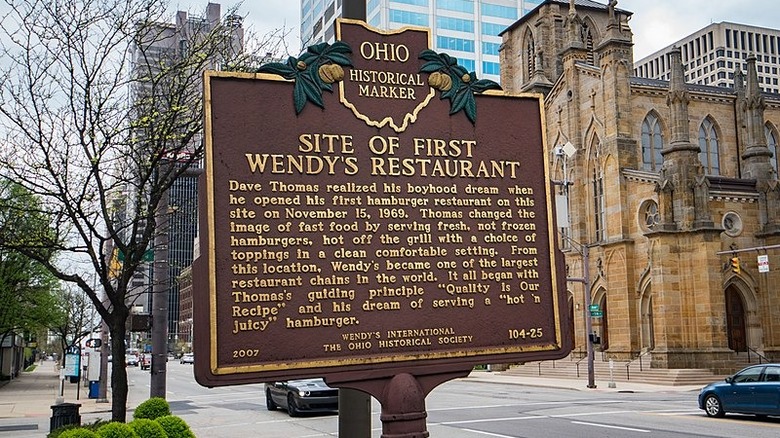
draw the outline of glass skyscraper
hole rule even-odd
[[[397,29],[406,26],[426,27],[431,29],[433,50],[446,53],[457,58],[460,64],[470,71],[474,71],[479,78],[490,79],[498,82],[500,78],[499,59],[499,50],[501,43],[500,33],[519,18],[541,4],[541,0],[366,0],[366,20],[369,25],[384,30]],[[334,21],[342,15],[343,0],[301,0],[301,39],[303,47],[326,41],[331,42],[335,37]]]

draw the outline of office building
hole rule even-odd
[[[540,0],[366,0],[366,22],[373,27],[383,30],[392,30],[407,26],[431,28],[433,50],[454,56],[467,70],[476,72],[478,78],[500,81],[499,54],[501,39],[498,34],[522,16],[540,4]],[[342,17],[343,0],[302,0],[301,5],[301,38],[303,48],[324,41],[329,42],[335,39],[334,23],[337,17]]]
[[[177,341],[180,322],[180,296],[178,279],[182,270],[192,264],[194,242],[197,231],[198,203],[197,162],[174,181],[168,192],[166,217],[157,220],[167,221],[168,279],[155,279],[152,257],[134,274],[128,295],[140,309],[140,313],[151,313],[153,298],[154,284],[161,284],[168,288],[168,319],[169,349]],[[203,69],[219,69],[227,59],[243,52],[244,34],[241,17],[232,15],[223,18],[220,4],[208,3],[204,16],[191,15],[184,11],[177,11],[175,23],[154,23],[158,30],[153,41],[143,48],[135,47],[131,51],[131,76],[144,77],[156,71],[160,65],[174,65],[190,55],[191,50],[208,50],[203,48],[190,47],[201,43],[201,35],[207,35],[218,26],[225,26],[229,30],[225,39],[218,42],[212,34],[219,47],[210,47],[211,52]],[[152,84],[147,81],[137,81],[133,83],[132,98],[136,102],[142,101],[152,94]],[[200,105],[202,85],[193,80],[191,100],[182,104]],[[202,141],[202,133],[193,137],[181,153],[187,154],[199,147]],[[132,186],[125,195],[135,196]],[[177,166],[176,157],[171,157],[172,166]],[[184,312],[189,319],[192,311],[188,310]],[[138,134],[142,145],[144,135]],[[201,77],[199,72],[192,77]],[[117,212],[119,219],[123,212]],[[130,213],[125,217],[134,217]],[[157,95],[159,101],[164,100]]]
[[[636,76],[654,79],[669,80],[671,70],[667,57],[674,46],[681,50],[683,65],[685,69],[685,80],[691,83],[724,87],[734,87],[734,70],[746,71],[747,67],[747,58],[755,54],[759,87],[763,92],[780,93],[780,86],[778,82],[778,67],[780,67],[780,30],[726,22],[712,24],[676,42],[641,59],[634,64],[634,72]]]

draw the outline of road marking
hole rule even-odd
[[[440,422],[434,424],[445,425],[470,424],[478,423],[491,422],[507,421],[524,420],[541,419],[550,418],[549,416],[525,416],[523,417],[516,417],[494,418],[486,419],[464,420],[458,421]]]
[[[570,402],[566,401],[562,402],[548,402],[526,403],[499,404],[493,405],[465,406],[467,407],[455,407],[431,409],[427,409],[428,412],[437,412],[458,410],[489,409],[509,407],[515,407],[519,406],[523,407],[532,406],[554,406],[561,405],[565,406],[580,405],[596,405],[618,403],[625,403],[619,400],[605,400],[603,401],[586,401]]]
[[[625,410],[619,411],[613,411],[595,412],[575,413],[559,414],[549,415],[548,418],[566,418],[570,417],[591,416],[610,415],[630,413],[641,413],[641,411]]]
[[[610,425],[594,423],[585,422],[577,421],[573,421],[570,423],[575,424],[598,427],[614,429],[637,432],[650,433],[650,430],[639,429],[619,426]]]
[[[687,416],[703,414],[703,411],[698,410],[700,411],[676,411],[666,412],[652,411],[648,413],[650,413],[661,416]]]
[[[513,436],[512,436],[493,433],[482,431],[470,429],[463,428],[461,430],[470,432],[483,435],[501,438],[517,438]]]

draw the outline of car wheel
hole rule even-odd
[[[266,404],[267,410],[272,411],[277,410],[278,406],[274,401],[271,395],[270,390],[266,389]]]
[[[300,411],[297,406],[294,396],[292,394],[288,394],[287,399],[287,409],[289,416],[294,417],[296,417],[300,415]]]
[[[707,415],[711,417],[723,417],[725,414],[720,400],[715,394],[707,395],[704,401],[704,409]]]

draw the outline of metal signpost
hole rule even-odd
[[[563,358],[571,350],[562,257],[557,249],[546,146],[541,116],[543,107],[540,95],[511,96],[500,92],[496,83],[480,80],[447,55],[429,50],[429,29],[413,28],[384,33],[353,20],[338,21],[336,43],[311,46],[305,55],[262,67],[259,74],[211,72],[205,76],[206,116],[206,157],[201,193],[200,257],[194,264],[195,376],[203,386],[218,386],[318,376],[339,387],[359,389],[376,397],[382,405],[383,436],[426,436],[425,395],[439,383],[468,374],[475,365]]]

